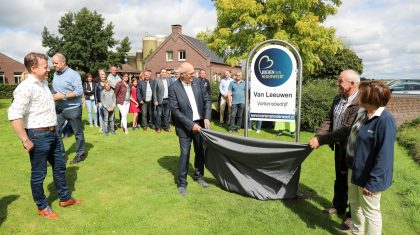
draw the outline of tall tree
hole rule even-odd
[[[224,56],[229,64],[234,65],[240,61],[245,60],[249,52],[254,46],[263,41],[269,39],[279,39],[287,41],[294,45],[301,55],[304,65],[304,73],[307,75],[311,74],[321,63],[320,56],[324,54],[334,54],[337,49],[341,47],[341,42],[335,35],[335,30],[321,25],[329,15],[335,14],[336,8],[341,4],[341,0],[231,0],[218,0],[214,2],[218,16],[216,28],[212,31],[206,31],[198,33],[197,38],[207,43],[209,47],[221,56]]]
[[[336,79],[342,70],[352,69],[361,74],[363,73],[363,67],[362,58],[358,57],[356,53],[350,49],[346,48],[338,49],[335,54],[327,54],[321,56],[322,65],[314,70],[314,72],[312,75],[313,78],[324,79]]]
[[[131,48],[129,39],[126,37],[120,42],[113,38],[113,30],[114,26],[111,21],[108,25],[104,25],[104,18],[95,11],[90,11],[86,8],[83,8],[77,13],[68,12],[60,19],[58,29],[60,36],[52,35],[45,26],[42,35],[42,45],[48,48],[47,55],[52,56],[59,51],[66,56],[68,64],[73,67],[86,72],[91,71],[95,71],[102,66],[106,68],[110,65],[120,65],[125,62],[126,55]]]

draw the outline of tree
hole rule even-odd
[[[341,43],[339,39],[335,37],[335,30],[321,25],[329,15],[335,14],[336,8],[341,4],[341,0],[228,0],[218,0],[214,2],[216,9],[218,18],[216,28],[212,31],[208,31],[200,32],[197,36],[198,39],[204,42],[219,55],[225,57],[230,65],[235,65],[242,60],[246,59],[248,54],[254,46],[263,41],[269,39],[279,39],[287,41],[296,47],[302,57],[304,65],[304,74],[309,75],[321,64],[320,56],[326,54],[334,54],[337,49],[341,47]]]
[[[356,53],[350,49],[342,48],[337,51],[336,54],[330,55],[331,54],[321,56],[322,66],[316,69],[315,70],[312,76],[313,78],[326,79],[336,79],[342,70],[352,69],[356,71],[360,74],[364,73],[363,72],[363,66],[362,59],[358,57]]]
[[[67,63],[71,66],[85,72],[94,71],[101,67],[106,68],[111,65],[119,66],[125,62],[126,55],[131,48],[129,39],[126,37],[120,42],[113,38],[113,26],[112,21],[104,27],[104,18],[95,11],[91,12],[87,8],[83,8],[77,13],[68,12],[60,19],[58,29],[60,36],[56,36],[50,33],[45,26],[42,35],[42,46],[49,48],[47,53],[50,57],[59,52],[65,55],[67,59]]]

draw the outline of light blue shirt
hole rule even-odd
[[[220,83],[219,89],[221,94],[223,95],[221,96],[225,96],[226,95],[228,91],[229,85],[233,79],[231,78],[227,79],[222,79]]]
[[[83,88],[81,79],[80,74],[67,66],[63,71],[56,71],[53,78],[52,85],[54,91],[64,94],[67,94],[73,91],[76,95],[76,97],[70,99],[64,100],[60,100],[56,101],[56,108],[64,110],[64,109],[68,109],[75,108],[80,106],[82,102]]]
[[[232,104],[245,104],[245,81],[241,80],[240,81],[238,84],[235,79],[230,83],[229,87],[229,91],[233,92],[232,93]]]

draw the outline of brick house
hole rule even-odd
[[[238,66],[232,67],[226,64],[223,58],[219,57],[204,44],[195,38],[182,34],[182,25],[172,25],[172,32],[153,52],[146,60],[144,68],[151,70],[153,74],[160,71],[163,68],[173,71],[174,69],[178,67],[184,62],[189,62],[194,66],[197,72],[200,68],[206,70],[208,79],[214,80],[220,80],[226,70],[231,70],[234,74],[242,69]]]
[[[20,81],[20,74],[26,70],[24,64],[21,63],[1,53],[0,54],[0,84],[18,84]]]

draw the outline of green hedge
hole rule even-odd
[[[216,101],[218,99],[219,93],[219,88],[220,82],[215,82],[211,81],[210,86],[210,99]]]
[[[420,163],[420,135],[418,134],[420,131],[420,117],[417,117],[417,118],[409,122],[407,122],[401,125],[398,130],[397,135],[397,142],[401,145],[405,147],[413,158],[415,162]]]
[[[333,99],[337,94],[336,80],[324,80],[308,80],[303,84],[302,91],[301,130],[315,132],[319,126],[329,110],[332,103]],[[219,93],[219,82],[211,82],[211,96],[210,94],[212,100],[217,100]]]
[[[316,130],[322,122],[330,108],[334,97],[337,95],[337,88],[335,80],[307,80],[302,87],[302,97],[301,120],[301,130],[315,132]]]
[[[0,85],[0,98],[11,98],[13,97],[13,93],[14,89],[18,86],[17,85],[1,84]]]

